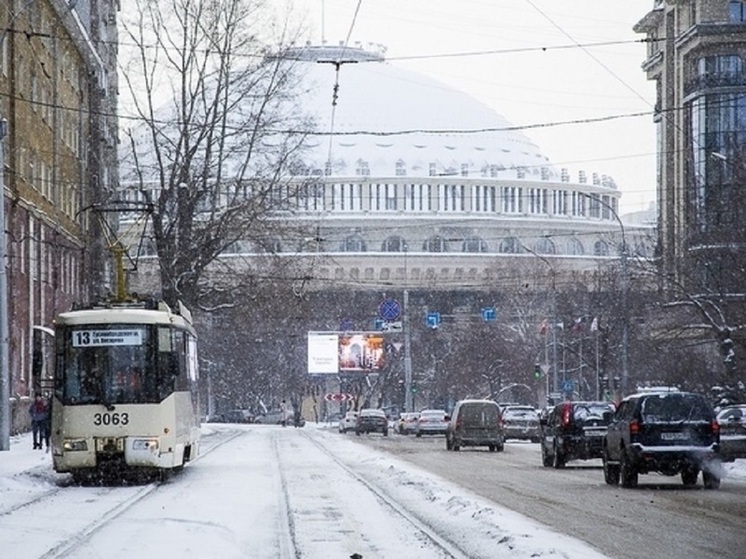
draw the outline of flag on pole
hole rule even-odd
[[[547,332],[548,327],[548,323],[547,319],[544,319],[540,325],[539,330],[540,335],[545,335]]]
[[[571,328],[572,332],[578,333],[583,331],[586,320],[585,317],[580,317],[576,319],[575,319]]]
[[[593,332],[598,331],[598,318],[596,317],[594,317],[591,323],[590,327],[590,331]]]

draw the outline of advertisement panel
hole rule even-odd
[[[381,332],[308,332],[308,374],[335,374],[349,372],[376,372],[383,366],[384,358],[384,339]]]

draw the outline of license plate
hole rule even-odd
[[[587,436],[601,436],[605,435],[606,431],[602,429],[588,429],[584,431]]]
[[[661,440],[689,440],[689,435],[684,432],[667,432],[669,433],[663,432],[665,433],[661,433]]]

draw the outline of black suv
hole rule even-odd
[[[569,460],[601,458],[603,437],[614,413],[614,405],[609,402],[566,401],[556,405],[540,416],[541,434],[541,450],[543,467],[563,468]]]
[[[634,394],[622,400],[604,439],[603,459],[605,482],[610,485],[616,485],[621,481],[623,487],[635,487],[638,482],[638,474],[654,472],[669,476],[681,474],[683,484],[689,486],[696,484],[698,475],[702,470],[704,486],[708,489],[717,489],[721,483],[717,472],[719,460],[719,428],[713,409],[702,395],[675,391]]]

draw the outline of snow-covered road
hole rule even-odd
[[[386,454],[381,454],[331,430],[310,426],[300,429],[265,426],[217,425],[204,427],[204,450],[202,457],[166,483],[115,487],[83,487],[72,484],[68,476],[53,473],[49,456],[30,449],[23,438],[14,438],[11,450],[0,454],[0,548],[3,556],[23,559],[60,557],[109,559],[158,556],[241,558],[346,558],[357,552],[364,558],[435,558],[439,557],[508,558],[541,557],[594,558],[604,557],[583,543],[558,533]]]

